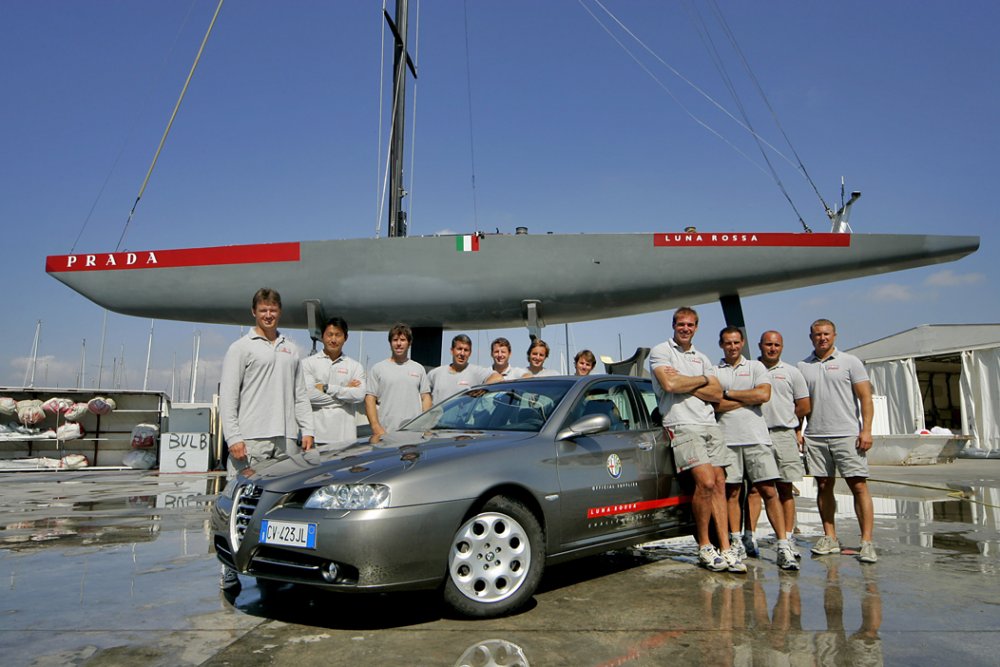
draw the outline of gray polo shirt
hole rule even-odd
[[[795,367],[779,360],[775,365],[767,369],[772,389],[770,400],[761,406],[761,410],[768,428],[797,428],[799,421],[795,414],[795,401],[809,397],[809,391],[801,372]]]
[[[484,383],[493,373],[492,369],[468,363],[461,372],[455,372],[449,364],[432,369],[428,374],[428,378],[431,388],[432,400],[435,404],[451,396],[472,386]]]
[[[404,364],[397,364],[390,358],[375,364],[371,369],[368,379],[367,394],[375,396],[378,402],[378,420],[386,431],[397,430],[401,424],[422,412],[421,395],[430,392],[430,386],[423,366],[409,358]]]
[[[297,345],[280,333],[273,344],[252,328],[248,334],[233,343],[224,357],[219,390],[219,408],[225,442],[230,446],[241,441],[278,437],[297,438],[299,434],[314,436],[312,412],[299,362],[300,354]]]
[[[330,443],[356,439],[357,435],[356,417],[358,406],[363,403],[366,393],[366,374],[360,363],[342,354],[336,361],[331,361],[325,352],[321,351],[301,361],[308,394],[313,411],[316,443]],[[326,392],[316,389],[315,384],[327,384]],[[355,388],[347,386],[352,380],[358,380],[361,384]]]
[[[745,405],[736,409],[718,415],[718,421],[727,445],[736,446],[759,444],[771,444],[770,436],[759,405]],[[761,362],[741,357],[740,361],[733,367],[723,359],[716,368],[716,374],[724,391],[749,390],[765,384],[771,384],[767,370]]]
[[[693,346],[686,352],[680,349],[672,338],[652,348],[650,353],[649,364],[654,380],[652,384],[658,400],[658,407],[663,420],[663,425],[668,427],[680,425],[716,425],[714,407],[690,393],[676,394],[665,392],[655,378],[655,369],[662,366],[675,368],[680,374],[688,376],[715,375],[714,367],[710,359]]]
[[[818,437],[833,437],[856,436],[860,433],[860,410],[853,392],[853,385],[869,379],[863,363],[856,357],[834,347],[832,354],[821,362],[814,353],[797,364],[809,390],[812,406],[805,430],[806,435]]]

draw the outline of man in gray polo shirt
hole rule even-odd
[[[834,323],[826,319],[818,319],[810,326],[810,338],[815,351],[797,365],[810,389],[811,407],[804,434],[808,468],[815,477],[818,491],[817,502],[825,533],[812,548],[813,553],[820,555],[840,553],[841,549],[835,530],[836,501],[834,495],[835,474],[839,471],[854,496],[854,506],[861,533],[860,562],[875,563],[878,557],[872,540],[874,517],[873,505],[867,482],[869,474],[866,453],[872,446],[872,427],[873,413],[872,388],[863,364],[857,357],[840,351],[835,346],[836,331]]]
[[[729,542],[727,509],[725,494],[725,468],[730,464],[731,455],[723,440],[711,403],[720,401],[722,392],[710,359],[693,347],[692,340],[698,326],[698,315],[692,308],[681,307],[673,315],[673,337],[653,348],[650,353],[649,362],[659,409],[678,473],[690,471],[695,484],[692,500],[692,511],[695,521],[695,535],[699,548],[699,562],[708,569],[718,571],[746,572],[747,568]],[[713,520],[721,552],[717,551],[710,541],[709,529]]]
[[[511,345],[508,339],[501,337],[497,337],[491,344],[491,356],[493,360],[492,370],[500,374],[504,380],[512,380],[521,378],[527,372],[526,369],[513,366],[509,363],[511,352]]]
[[[745,475],[762,498],[776,538],[777,565],[784,570],[799,570],[798,565],[787,539],[784,517],[774,482],[780,477],[768,430],[759,405],[768,401],[771,395],[770,380],[762,362],[747,359],[742,354],[745,344],[744,334],[740,328],[730,325],[720,332],[719,345],[725,355],[716,368],[716,373],[724,394],[715,409],[726,443],[734,455],[734,462],[726,469],[726,493],[728,501],[730,540],[741,556],[745,556],[741,534],[742,521],[740,499]]]
[[[779,332],[772,330],[762,333],[758,346],[761,354],[758,359],[767,369],[771,384],[771,398],[761,406],[761,411],[768,428],[781,477],[776,483],[779,499],[784,513],[786,529],[793,552],[799,557],[792,537],[796,519],[795,495],[793,485],[803,479],[804,469],[801,457],[803,442],[801,430],[801,419],[810,412],[809,392],[802,374],[797,368],[782,361],[783,338]],[[754,533],[761,510],[760,496],[752,491],[748,497],[748,522],[743,541],[749,552],[756,544]]]
[[[458,334],[453,338],[450,350],[453,358],[450,364],[438,367],[428,372],[428,379],[431,387],[432,403],[436,404],[449,397],[474,385],[503,381],[503,376],[491,369],[468,363],[472,350],[471,338],[464,334]]]
[[[366,413],[374,435],[379,436],[388,431],[395,430],[405,422],[431,407],[430,386],[423,366],[408,357],[412,341],[412,331],[406,324],[398,323],[387,332],[392,356],[375,364],[369,373],[365,401]]]
[[[277,290],[262,288],[252,297],[252,311],[256,324],[245,336],[232,344],[224,357],[219,390],[219,410],[223,433],[229,452],[227,466],[228,476],[233,477],[239,472],[250,476],[258,463],[284,453],[291,454],[300,451],[297,438],[301,432],[303,450],[312,449],[314,442],[312,412],[300,363],[299,349],[293,342],[278,331],[281,309],[281,300]],[[235,595],[241,586],[236,571],[223,566],[222,589]]]

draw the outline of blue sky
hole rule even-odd
[[[677,231],[690,224],[711,231],[799,231],[799,222],[769,175],[750,136],[619,31],[663,86],[641,69],[585,10],[611,22],[594,0],[412,1],[411,36],[421,78],[410,94],[413,162],[407,165],[411,235],[527,227],[533,232]],[[786,357],[799,358],[808,351],[807,325],[819,316],[838,322],[841,347],[850,347],[923,323],[998,322],[997,204],[992,194],[998,143],[1000,44],[991,32],[1000,21],[1000,6],[993,2],[720,2],[721,11],[807,169],[829,204],[839,203],[840,178],[864,194],[851,216],[854,232],[980,235],[980,251],[954,263],[743,300],[751,337],[768,327],[786,332]],[[80,251],[113,251],[216,3],[212,0],[101,2],[7,0],[0,9],[4,102],[0,107],[0,209],[5,251],[1,270],[7,292],[0,386],[21,385],[37,320],[43,320],[35,386],[75,386],[85,338],[87,387],[97,375],[103,311],[44,273],[45,256]],[[373,236],[379,218],[379,87],[382,31],[380,2],[230,2],[225,6],[123,245],[130,250]],[[605,0],[604,5],[657,55],[733,112],[735,106],[698,32],[701,15],[758,132],[787,155],[791,154],[705,2]],[[156,321],[150,379],[153,390],[187,385],[194,332],[201,331],[200,400],[211,391],[225,347],[240,334],[240,328]],[[618,357],[619,334],[625,353],[668,337],[669,312],[570,325],[570,347]],[[127,386],[141,386],[150,321],[110,314],[105,342],[104,385],[122,356]],[[830,226],[812,189],[784,160],[771,154],[780,176],[807,224],[823,232]],[[724,324],[718,304],[704,304],[697,344],[714,357],[716,332]],[[384,335],[354,333],[346,352],[374,361],[388,354]],[[523,356],[524,330],[469,332],[485,364],[489,339],[502,333],[515,340],[515,360]],[[750,161],[693,121],[671,95],[750,157]],[[566,348],[562,325],[546,329],[556,364]]]

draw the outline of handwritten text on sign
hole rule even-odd
[[[209,461],[210,433],[163,433],[160,439],[160,472],[204,472],[208,470]]]

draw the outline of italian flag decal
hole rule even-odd
[[[475,252],[479,251],[479,235],[464,235],[456,237],[456,247],[459,252]]]

